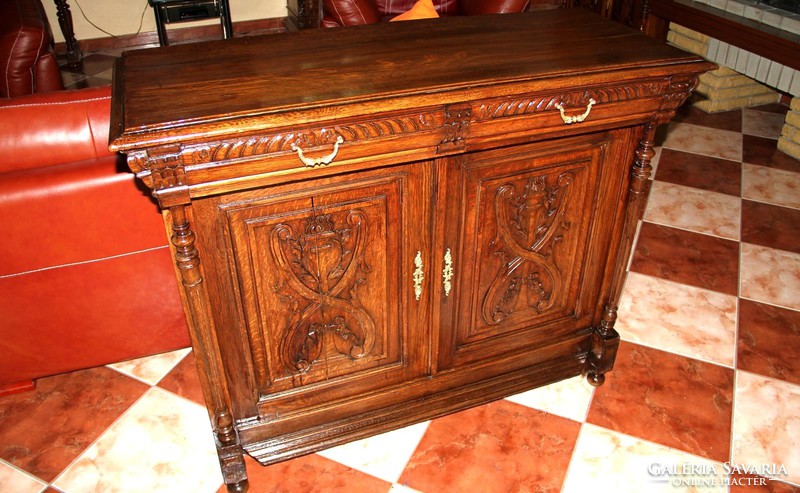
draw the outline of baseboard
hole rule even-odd
[[[83,53],[94,51],[152,46],[159,46],[157,31],[151,31],[131,35],[86,39],[77,41]],[[222,30],[219,24],[204,25],[179,28],[169,28],[168,35],[171,44],[179,44],[183,42],[222,39]],[[234,36],[251,35],[255,33],[261,33],[282,32],[286,30],[284,23],[286,18],[280,17],[233,22]],[[66,53],[66,45],[63,41],[55,44],[55,54],[62,55]]]

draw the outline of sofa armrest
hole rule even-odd
[[[460,6],[462,14],[467,15],[495,14],[506,13],[513,13],[522,12],[526,10],[531,0],[460,0]]]
[[[29,95],[0,101],[0,173],[50,166],[70,162],[76,162],[114,155],[107,149],[110,117],[110,87],[105,87]]]
[[[15,97],[28,94],[63,89],[59,68],[52,47],[52,35],[45,11],[39,0],[17,0],[3,3],[3,10],[0,16],[0,86],[0,97]]]

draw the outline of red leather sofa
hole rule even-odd
[[[52,32],[40,0],[0,0],[0,72],[0,97],[14,97],[28,94],[61,90],[63,87],[59,67],[53,49]]]
[[[389,20],[411,9],[418,0],[323,0],[323,10],[322,27],[332,27],[375,23]],[[439,16],[492,14],[522,12],[529,7],[531,0],[433,0],[434,7]]]
[[[134,358],[189,346],[189,339],[161,215],[145,189],[127,169],[122,157],[107,151],[110,111],[110,87],[47,93],[0,100],[0,288],[0,392],[28,387],[38,377]]]

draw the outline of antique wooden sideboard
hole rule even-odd
[[[509,15],[465,17],[291,33],[128,52],[117,62],[114,78],[111,148],[127,153],[129,166],[158,198],[168,228],[197,362],[226,484],[232,492],[247,489],[243,451],[265,465],[452,412],[583,373],[597,386],[613,365],[619,338],[613,326],[636,227],[645,205],[656,126],[669,120],[711,64],[579,8]]]

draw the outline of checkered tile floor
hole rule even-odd
[[[664,133],[650,199],[631,264],[617,327],[623,339],[616,365],[603,386],[595,390],[580,379],[569,380],[446,417],[266,468],[248,461],[252,492],[581,492],[722,491],[739,492],[800,492],[800,163],[774,149],[786,109],[777,105],[715,115],[686,110]],[[223,489],[209,426],[201,400],[191,352],[183,351],[42,379],[34,392],[0,398],[0,492],[212,492]]]

